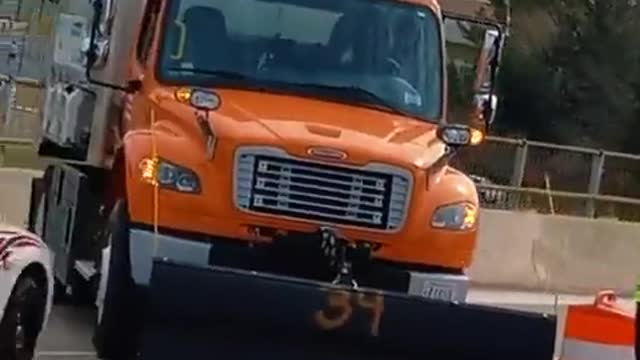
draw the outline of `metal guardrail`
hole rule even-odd
[[[40,128],[41,119],[40,118],[42,105],[44,101],[44,92],[42,84],[40,82],[22,78],[16,78],[12,79],[8,77],[0,75],[0,94],[0,138],[7,138],[32,140]]]
[[[528,188],[496,185],[478,184],[477,187],[481,202],[482,208],[515,211],[533,211],[544,214],[600,218],[609,218],[626,221],[640,222],[640,199],[606,195],[592,195],[592,194],[550,190],[535,188]],[[586,214],[584,210],[589,208],[590,203],[593,208],[593,214]]]
[[[33,146],[33,142],[38,137],[41,125],[41,109],[44,99],[44,91],[40,82],[24,78],[12,78],[0,74],[0,82],[5,84],[0,89],[0,167],[8,163],[12,164],[17,161],[19,165],[30,167],[37,166],[38,162],[37,156],[31,154],[29,147]],[[7,161],[8,150],[13,150],[12,154],[16,153],[15,149],[19,149],[19,160],[11,159]]]
[[[581,216],[597,217],[598,196],[610,196],[612,201],[619,202],[623,199],[640,199],[640,155],[566,145],[491,136],[487,138],[485,143],[477,147],[463,150],[454,161],[454,165],[466,172],[477,175],[487,180],[487,184],[501,185],[513,188],[536,189],[547,189],[559,194],[572,194],[576,198],[583,193],[584,210]]]

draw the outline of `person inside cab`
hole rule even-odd
[[[342,15],[335,24],[328,43],[326,47],[326,64],[329,68],[338,70],[342,69],[344,70],[354,67],[354,52],[355,48],[353,39],[353,35],[358,26],[358,15],[354,13]]]
[[[226,69],[232,64],[233,58],[229,56],[221,56],[221,49],[229,49],[230,40],[227,29],[226,20],[223,14],[220,10],[206,6],[192,6],[185,11],[182,20],[186,34],[182,57],[182,66],[198,69],[211,70]],[[202,44],[212,44],[208,46]]]

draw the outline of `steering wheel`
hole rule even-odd
[[[267,49],[261,53],[259,57],[257,62],[256,67],[257,72],[267,71],[269,69],[269,65],[271,64],[275,57],[274,53],[268,49]]]
[[[390,84],[389,88],[398,96],[397,101],[401,103],[405,104],[405,106],[416,107],[414,108],[419,109],[423,106],[422,101],[422,97],[421,93],[406,80],[400,77],[394,76]]]
[[[281,39],[277,34],[273,39],[269,40],[266,45],[260,56],[256,67],[257,71],[266,71],[270,70],[270,67],[275,64],[279,60],[281,56],[286,56],[286,55],[294,45],[294,41],[286,39]]]
[[[388,58],[385,58],[385,63],[390,66],[392,74],[393,75],[399,75],[401,72],[401,65],[394,59],[390,57],[386,57]]]

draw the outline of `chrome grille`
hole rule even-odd
[[[257,151],[241,151],[236,158],[235,198],[237,206],[244,210],[248,211],[294,217],[302,219],[386,230],[398,230],[404,220],[408,196],[410,192],[410,178],[400,171],[394,172],[385,167],[381,169],[350,168],[318,163],[292,158],[278,152]]]

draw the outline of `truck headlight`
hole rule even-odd
[[[460,230],[465,230],[473,228],[476,224],[478,216],[478,210],[476,206],[470,203],[463,202],[461,203],[447,205],[440,207],[434,212],[431,222],[432,227],[441,229]]]
[[[156,184],[162,188],[173,190],[186,193],[200,193],[200,184],[198,176],[192,170],[167,161],[159,158],[155,161],[151,159],[146,159],[141,162],[142,179],[151,184]]]

